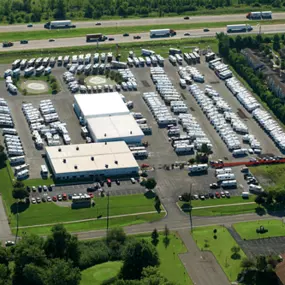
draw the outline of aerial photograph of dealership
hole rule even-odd
[[[202,0],[136,1],[88,0],[80,2],[73,0],[0,0],[0,37],[2,41],[0,50],[0,285],[271,285],[285,284],[285,0],[238,0]]]

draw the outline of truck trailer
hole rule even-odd
[[[99,41],[98,42],[107,40],[107,37],[104,35],[100,33],[96,33],[98,34],[87,34],[86,37],[86,42],[95,42]]]
[[[53,21],[47,22],[48,23],[44,24],[44,28],[48,29],[52,29],[67,28],[76,28],[76,25],[73,25],[71,21],[72,20],[61,20],[57,21]]]
[[[238,24],[236,25],[227,25],[227,33],[233,33],[244,32],[248,32],[252,31],[253,27],[252,29],[251,25],[245,24]]]
[[[175,31],[171,29],[157,29],[155,30],[150,30],[150,38],[161,37],[171,37],[176,35],[176,31]]]

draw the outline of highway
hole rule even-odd
[[[171,24],[194,23],[220,22],[248,21],[245,14],[233,14],[231,15],[221,15],[211,16],[207,15],[201,16],[191,16],[189,20],[184,20],[184,16],[176,17],[154,18],[129,19],[121,20],[116,20],[100,21],[101,25],[96,27],[112,27],[133,26],[156,25],[164,25],[169,24],[171,29]],[[44,30],[44,24],[43,23],[39,24],[35,24],[29,29],[26,24],[24,25],[14,25],[0,26],[0,32],[12,32],[23,31]],[[92,21],[72,22],[79,28],[91,28],[96,26],[95,23],[100,20],[94,20]],[[285,19],[285,13],[273,13],[273,19],[276,20]]]
[[[29,44],[20,44],[19,42],[15,42],[13,47],[5,48],[1,47],[0,51],[4,51],[6,52],[13,51],[39,49],[51,48],[70,47],[74,46],[78,47],[82,46],[91,45],[96,46],[96,43],[87,43],[85,37],[78,37],[74,38],[65,38],[57,39],[53,42],[49,42],[49,40],[37,40],[29,41]],[[178,30],[176,36],[171,38],[163,38],[163,40],[167,41],[189,38],[198,38],[215,37],[216,33],[222,32],[226,32],[226,28],[212,28],[209,32],[205,32],[201,29],[189,30]],[[138,34],[132,34],[128,37],[123,37],[123,35],[107,35],[115,38],[115,41],[110,41],[100,42],[99,45],[121,43],[140,42],[158,40],[162,40],[161,38],[150,39],[149,33],[139,33],[142,39],[136,40],[133,39],[133,36]],[[278,33],[285,33],[285,24],[280,24],[278,25],[267,25],[261,26],[261,31],[263,34]],[[247,34],[256,34],[260,31],[258,26],[253,26],[253,30]],[[185,37],[184,34],[185,32],[189,32],[190,36]],[[246,33],[240,33],[243,35]]]

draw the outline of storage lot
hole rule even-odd
[[[50,95],[28,96],[17,95],[12,97],[7,93],[4,82],[0,81],[1,96],[7,100],[17,129],[26,153],[26,163],[30,164],[30,178],[37,178],[40,176],[39,169],[39,165],[44,164],[44,160],[41,156],[42,151],[35,149],[33,140],[29,129],[21,108],[23,102],[30,102],[33,106],[38,107],[41,100],[51,99],[61,121],[66,122],[71,139],[71,144],[81,143],[85,142],[80,133],[80,125],[72,107],[73,97],[62,78],[62,74],[67,70],[63,67],[59,67],[56,65],[53,69],[53,73],[61,86],[61,92],[54,96]],[[138,87],[138,91],[120,91],[126,97],[126,101],[133,101],[134,105],[133,112],[141,112],[143,116],[147,119],[147,124],[152,127],[152,135],[146,136],[144,140],[149,143],[148,151],[150,157],[138,163],[148,163],[158,169],[163,168],[164,165],[170,165],[176,162],[187,161],[194,155],[189,155],[177,156],[172,147],[167,134],[167,130],[159,128],[154,118],[142,97],[143,92],[156,92],[155,86],[151,80],[149,67],[132,67],[131,69],[136,79]],[[196,65],[197,69],[205,76],[205,83],[197,83],[203,91],[206,85],[211,85],[226,101],[231,106],[233,110],[247,126],[249,130],[261,143],[263,150],[263,154],[274,155],[280,155],[280,151],[268,136],[258,125],[252,117],[230,92],[226,87],[223,81],[221,81],[202,59],[202,63]],[[211,159],[235,160],[216,131],[210,123],[194,98],[187,89],[182,89],[179,84],[178,66],[174,66],[165,58],[164,70],[178,92],[182,94],[183,100],[187,105],[190,112],[197,120],[199,124],[210,140],[213,146],[213,153]],[[152,174],[158,178],[160,184],[164,191],[169,191],[165,189],[171,187],[171,197],[177,199],[177,196],[188,190],[190,181],[193,185],[193,192],[209,193],[209,183],[216,182],[213,171],[210,168],[208,175],[197,176],[189,178],[187,175],[187,170],[175,170],[170,171],[162,170],[156,171]],[[238,190],[231,190],[231,194],[237,194],[247,187],[240,173],[240,168],[234,169],[238,182]],[[86,185],[82,186],[71,186],[67,187],[68,191],[63,187],[56,188],[55,193],[59,192],[76,193],[86,189]],[[123,185],[110,189],[111,193],[121,194],[124,191],[142,191],[130,186],[126,186],[122,191]],[[0,69],[3,70],[10,68],[6,66],[1,66]],[[166,172],[162,176],[163,180],[158,172]],[[184,60],[181,66],[187,66]],[[237,160],[243,160],[249,158],[240,158]],[[243,146],[248,148],[248,144]]]

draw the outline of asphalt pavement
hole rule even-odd
[[[192,24],[190,23],[196,23],[219,22],[229,22],[240,21],[251,22],[247,19],[245,14],[233,14],[231,15],[220,15],[212,16],[208,15],[196,16],[189,16],[189,20],[184,19],[185,16],[175,17],[151,18],[132,19],[110,20],[103,20],[105,21],[97,20],[83,21],[77,22],[73,22],[76,26],[76,28],[106,27],[138,26],[153,25],[179,24],[186,23]],[[40,24],[34,24],[33,27],[28,28],[26,24],[18,24],[12,25],[0,26],[0,32],[11,32],[24,31],[45,30],[43,22]],[[284,19],[285,13],[273,13],[273,19],[275,20]],[[94,25],[98,22],[102,23],[100,26]]]
[[[140,33],[141,39],[134,40],[133,37],[139,33],[131,34],[130,33],[129,37],[125,37],[119,34],[114,36],[108,35],[114,37],[114,41],[110,41],[100,42],[99,45],[119,43],[123,43],[138,42],[162,40],[168,41],[189,38],[200,38],[215,37],[217,33],[226,32],[226,27],[222,28],[214,28],[207,32],[203,32],[203,29],[178,30],[176,36],[168,38],[149,38],[149,32],[145,33]],[[87,46],[85,45],[95,46],[98,44],[94,42],[86,42],[86,37],[76,37],[74,38],[59,38],[50,43],[48,39],[44,40],[33,40],[29,41],[29,44],[23,45],[19,41],[14,43],[14,46],[7,48],[0,47],[0,51],[6,51],[6,52],[18,50],[30,50],[35,49],[54,48],[76,46]],[[253,30],[246,34],[256,34],[260,32],[265,34],[276,33],[281,33],[285,32],[285,24],[281,24],[277,25],[265,25],[260,27],[258,26],[253,26]],[[183,36],[186,32],[190,33],[190,36]],[[234,35],[240,34],[244,35],[245,33],[235,33]]]

